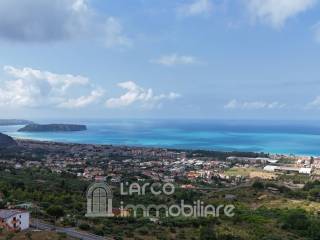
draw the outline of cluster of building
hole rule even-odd
[[[302,167],[303,168],[296,167],[284,166],[280,166],[268,165],[264,167],[264,170],[270,172],[278,172],[289,173],[293,173],[302,174],[311,175],[312,171],[312,168],[308,168]]]
[[[66,172],[88,179],[92,179],[96,176],[114,172],[120,172],[131,167],[132,167],[132,162],[139,164],[146,161],[153,161],[177,159],[180,153],[164,149],[154,148],[145,148],[120,146],[102,145],[76,144],[69,144],[49,142],[43,142],[27,140],[18,140],[20,146],[22,147],[19,156],[12,156],[0,159],[0,164],[13,167],[17,169],[32,167],[42,167],[47,168],[57,173]]]
[[[104,179],[108,176],[113,183],[119,183],[124,175],[130,175],[140,181],[150,179],[155,181],[172,182],[176,182],[180,180],[184,183],[185,181],[194,182],[200,181],[207,183],[211,183],[217,180],[236,183],[239,182],[239,178],[233,178],[224,174],[225,169],[229,169],[232,163],[229,158],[223,161],[213,157],[198,156],[189,152],[171,150],[160,148],[129,147],[125,146],[97,145],[75,144],[69,144],[49,142],[43,142],[27,140],[19,140],[18,142],[22,149],[18,156],[8,159],[1,158],[0,163],[6,166],[11,166],[17,169],[32,167],[41,167],[49,169],[54,172],[60,173],[65,172],[87,180],[97,180]]]
[[[74,144],[70,144],[24,140],[19,140],[19,144],[23,149],[19,157],[8,159],[1,159],[0,162],[7,166],[14,164],[14,168],[18,169],[26,167],[44,167],[58,173],[66,172],[88,180],[99,180],[104,179],[108,176],[113,183],[119,183],[124,175],[130,175],[141,181],[148,179],[156,181],[171,182],[177,182],[177,180],[183,183],[205,182],[209,184],[217,182],[225,184],[226,186],[238,184],[244,181],[246,177],[241,175],[233,176],[225,173],[232,167],[249,168],[256,167],[266,172],[283,173],[293,173],[310,175],[314,175],[320,167],[320,158],[301,157],[282,155],[273,155],[269,157],[250,157],[228,156],[223,160],[212,157],[197,156],[191,152],[178,151],[159,148],[130,147],[126,146]],[[261,175],[253,173],[249,175],[253,178]],[[284,158],[288,160],[287,164],[282,163]]]
[[[264,171],[269,172],[277,173],[296,174],[302,174],[312,176],[317,176],[320,169],[320,158],[309,157],[305,156],[281,155],[273,155],[268,158],[262,158],[232,157],[228,157],[227,160],[243,167],[262,167]]]
[[[274,165],[268,165],[264,167],[265,172],[266,171],[273,172],[280,172],[290,174],[302,174],[311,176],[314,178],[319,178],[320,174],[320,159],[318,156],[317,158],[305,156],[286,156],[287,159],[292,162],[290,164]]]

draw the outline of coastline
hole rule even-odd
[[[183,152],[194,152],[198,151],[207,152],[225,153],[229,154],[236,153],[261,154],[287,157],[295,157],[299,158],[299,157],[303,158],[308,157],[317,157],[319,156],[309,155],[301,155],[289,153],[272,153],[248,151],[226,151],[211,149],[213,150],[201,149],[195,149],[173,148],[169,148],[158,146],[141,146],[135,145],[113,144],[103,144],[85,143],[69,142],[57,141],[49,140],[51,139],[45,140],[35,139],[19,137],[14,137],[14,141],[15,139],[18,143],[20,142],[46,144],[60,145],[64,145],[69,146],[67,145],[78,146],[86,146],[109,147],[121,148],[144,149],[155,149],[172,151]]]
[[[306,124],[302,125],[289,124],[285,127],[281,124],[258,122],[250,124],[242,122],[224,121],[225,122],[216,121],[212,122],[206,121],[170,120],[151,120],[147,121],[143,120],[123,120],[121,121],[109,120],[104,122],[100,121],[92,121],[84,122],[72,121],[88,125],[88,130],[80,132],[47,132],[35,133],[17,132],[17,130],[23,126],[4,126],[0,127],[0,131],[14,138],[21,139],[28,139],[42,141],[70,143],[107,145],[140,147],[212,151],[231,152],[248,152],[277,154],[301,156],[320,156],[320,126]]]

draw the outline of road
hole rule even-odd
[[[196,190],[200,190],[216,192],[230,191],[235,190],[241,188],[246,188],[252,186],[252,182],[245,182],[247,183],[243,183],[235,186],[230,187],[216,188],[208,188],[202,187],[204,188],[200,188],[198,187],[194,189]]]
[[[68,228],[58,227],[48,223],[42,221],[37,219],[32,219],[30,225],[32,227],[40,230],[49,231],[54,231],[64,233],[71,237],[76,238],[83,240],[111,240],[111,238],[107,238],[96,235],[89,233],[80,231],[74,228]]]

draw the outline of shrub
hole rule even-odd
[[[61,240],[66,239],[67,238],[67,234],[65,233],[60,233],[62,232],[58,233],[59,235],[58,239]]]
[[[235,236],[231,234],[223,234],[221,235],[220,235],[218,239],[221,240],[242,240],[242,238],[238,236]]]
[[[91,228],[92,227],[88,224],[86,223],[82,223],[79,225],[79,229],[86,231],[90,230]]]
[[[25,236],[28,240],[32,240],[32,233],[31,232],[27,232],[26,231]]]
[[[305,230],[309,228],[310,224],[310,222],[307,215],[305,211],[301,209],[293,209],[295,210],[291,210],[286,214],[282,217],[283,224],[283,228],[285,229],[300,230]]]
[[[210,226],[205,226],[200,229],[200,238],[198,239],[203,240],[217,240],[217,238],[213,228],[213,226],[208,225]]]
[[[50,215],[58,218],[64,216],[65,213],[64,212],[63,208],[59,206],[55,205],[51,206],[47,209],[46,213],[47,212]]]
[[[268,235],[264,237],[260,240],[282,240],[283,238],[278,236],[272,235]]]
[[[14,238],[15,234],[11,232],[12,233],[10,233],[6,236],[5,240],[10,240]]]
[[[139,233],[143,235],[147,235],[149,232],[148,228],[144,227],[141,227],[138,231]]]
[[[265,186],[264,185],[261,181],[255,181],[252,186],[253,188],[259,190],[264,189]]]

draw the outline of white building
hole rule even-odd
[[[304,174],[311,175],[312,171],[312,168],[300,168],[299,172],[300,174]]]
[[[272,172],[284,172],[297,173],[311,175],[312,171],[312,168],[300,168],[290,167],[280,166],[266,165],[263,170],[265,171]]]
[[[266,165],[268,166],[265,166],[263,170],[266,171],[271,172],[275,172],[276,168],[277,169],[279,168],[276,166],[270,165]]]
[[[29,212],[21,210],[17,210],[11,209],[12,210],[1,209],[0,212],[0,226],[1,226],[9,230],[10,231],[18,231],[25,230],[29,228],[30,220],[30,216]]]

